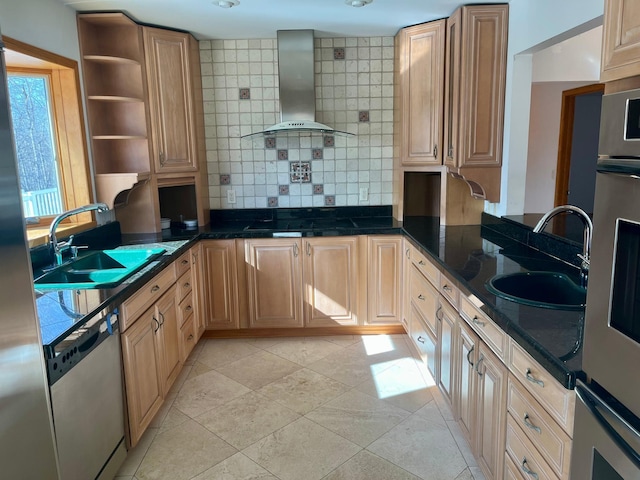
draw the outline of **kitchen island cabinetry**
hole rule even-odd
[[[396,91],[395,106],[395,117],[399,120],[393,125],[396,129],[396,142],[400,145],[401,165],[406,166],[442,165],[442,142],[444,91],[444,73],[445,19],[400,29],[395,38],[396,64],[394,82]]]
[[[640,75],[640,3],[635,0],[605,0],[604,16],[603,43],[600,81],[607,82]]]

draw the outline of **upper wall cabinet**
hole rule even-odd
[[[200,225],[208,224],[208,188],[204,138],[204,120],[198,43],[190,34],[139,25],[122,13],[84,13],[77,16],[85,90],[94,164],[97,198],[113,207],[124,233],[142,233],[160,231],[160,216],[178,221],[181,215],[187,218],[197,218]]]
[[[500,168],[484,170],[488,167],[501,167],[502,155],[508,21],[508,6],[504,4],[462,6],[447,21],[447,26],[444,125],[445,164],[451,171],[467,181],[474,195],[494,202],[499,200]]]
[[[605,0],[603,43],[600,81],[607,82],[640,75],[640,3],[636,0]]]
[[[144,41],[149,90],[151,125],[154,140],[152,144],[155,172],[160,173],[195,171],[198,167],[196,158],[194,106],[191,84],[190,48],[189,43],[194,39],[188,34],[149,27],[143,27]]]
[[[395,37],[396,61],[395,77],[396,99],[395,105],[397,121],[396,125],[402,166],[442,165],[442,139],[444,88],[444,49],[446,21],[440,20],[401,29]]]

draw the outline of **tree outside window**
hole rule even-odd
[[[44,74],[9,73],[8,78],[9,96],[22,196],[25,217],[37,217],[57,215],[64,210],[63,206],[56,140],[55,140],[49,75]]]

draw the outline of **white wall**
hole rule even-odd
[[[530,108],[530,98],[532,75],[532,59],[531,54],[597,26],[602,23],[601,17],[604,10],[604,0],[564,0],[560,2],[556,0],[511,0],[510,7],[507,71],[505,104],[504,147],[504,156],[502,172],[501,202],[497,204],[486,204],[485,210],[495,215],[520,214],[524,212],[526,172]]]
[[[0,29],[2,34],[51,52],[79,61],[80,57],[75,11],[56,0],[0,0]]]

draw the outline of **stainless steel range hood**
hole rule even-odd
[[[315,90],[314,47],[314,30],[277,30],[278,52],[279,90],[281,122],[260,131],[241,137],[244,138],[258,135],[273,136],[295,134],[306,132],[350,136],[355,134],[336,130],[331,127],[315,121],[316,103]]]

